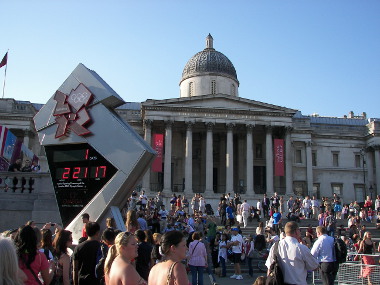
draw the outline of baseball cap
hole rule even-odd
[[[239,229],[237,228],[233,228],[230,230],[235,231],[239,231]]]

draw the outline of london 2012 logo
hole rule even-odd
[[[93,97],[92,93],[81,83],[76,89],[71,91],[69,95],[63,93],[59,91],[55,92],[54,99],[57,103],[53,115],[56,117],[55,120],[58,125],[57,128],[55,138],[58,138],[63,136],[67,133],[69,129],[75,132],[79,136],[83,136],[91,133],[84,125],[88,124],[91,120],[86,108],[90,103]]]

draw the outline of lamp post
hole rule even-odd
[[[373,189],[374,191],[372,184],[371,184],[369,188],[371,200],[373,199],[372,194],[373,196]]]
[[[364,201],[367,197],[366,188],[366,180],[365,169],[366,163],[365,154],[365,150],[363,147],[360,151],[360,155],[362,156],[363,161],[362,165],[363,175],[364,193]]]

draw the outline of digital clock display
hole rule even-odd
[[[62,220],[64,226],[67,226],[102,188],[113,176],[117,170],[113,165],[88,144],[68,144],[66,145],[46,146],[45,149],[48,161],[57,201]]]

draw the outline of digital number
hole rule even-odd
[[[64,168],[64,173],[63,171],[62,178],[65,179],[69,179],[70,175],[70,170],[72,169],[68,168]]]
[[[79,167],[75,167],[69,168],[71,167],[61,168],[57,169],[57,172],[56,177],[60,179],[73,179],[94,178],[105,178],[107,174],[107,166],[88,167],[81,167],[77,166]]]
[[[74,167],[73,173],[72,175],[73,179],[77,179],[79,178],[79,174],[81,170],[81,168],[79,167]]]
[[[88,160],[89,154],[89,149],[86,149],[85,154],[85,160]]]
[[[106,166],[98,166],[97,168],[96,166],[95,178],[104,178],[106,175]]]

